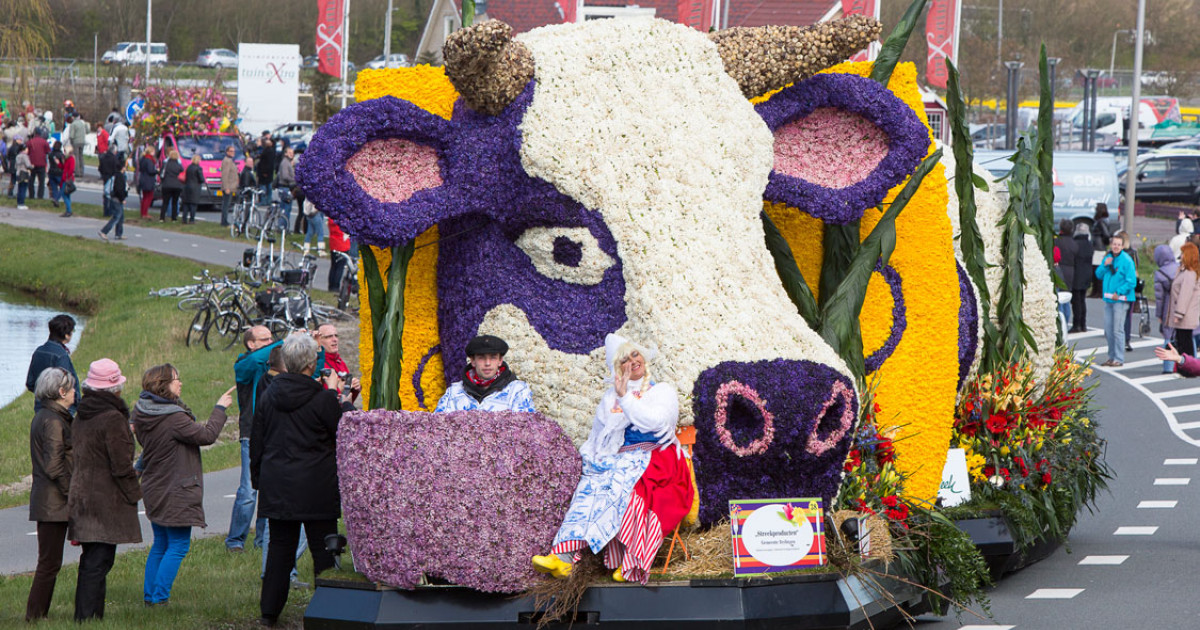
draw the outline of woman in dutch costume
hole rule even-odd
[[[603,549],[604,566],[614,570],[614,580],[647,583],[649,570],[663,539],[676,528],[692,507],[694,491],[686,455],[675,436],[679,413],[678,395],[673,385],[653,382],[648,372],[646,352],[620,336],[609,334],[605,344],[606,360],[612,382],[599,403],[589,439],[580,447],[583,463],[582,477],[549,554],[532,558],[534,569],[560,578],[568,576],[585,546],[598,556]]]

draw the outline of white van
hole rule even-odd
[[[147,42],[120,42],[104,53],[100,62],[107,64],[113,63],[130,64],[142,64],[146,62]],[[169,61],[169,52],[166,44],[150,42],[149,47],[150,64],[163,65]]]
[[[1139,141],[1150,139],[1153,133],[1153,127],[1166,120],[1181,122],[1180,106],[1177,97],[1143,97],[1140,102],[1138,118],[1138,135]],[[1115,135],[1122,143],[1124,136],[1124,120],[1128,117],[1132,99],[1128,97],[1098,97],[1096,107],[1096,119],[1093,126],[1101,133]],[[1083,130],[1083,106],[1080,102],[1069,114],[1073,129]]]

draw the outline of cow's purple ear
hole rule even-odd
[[[864,210],[880,203],[892,187],[901,182],[915,169],[927,152],[930,141],[929,132],[910,107],[877,82],[853,75],[829,73],[817,75],[785,89],[755,107],[775,136],[774,167],[764,194],[765,200],[789,205],[829,223],[842,224],[859,219]]]
[[[453,124],[406,101],[386,96],[348,107],[334,116],[315,134],[297,169],[297,179],[309,199],[358,242],[381,246],[393,246],[410,240],[453,212],[458,205],[450,202],[450,194],[442,176],[441,157],[452,134]]]

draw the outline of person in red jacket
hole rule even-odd
[[[95,123],[95,129],[97,137],[96,155],[102,155],[107,152],[109,144],[109,135],[102,123]]]
[[[61,196],[65,207],[65,212],[59,216],[66,217],[72,217],[71,194],[75,191],[76,165],[75,148],[71,145],[65,145],[64,150],[65,158],[63,166],[63,170]]]
[[[36,198],[41,199],[45,198],[45,189],[47,170],[47,157],[50,152],[50,146],[47,140],[34,132],[27,143],[29,150],[29,157],[33,166],[31,175],[30,184],[31,198],[33,188],[32,183],[35,178],[37,181]]]

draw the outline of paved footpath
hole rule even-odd
[[[165,230],[128,226],[125,231],[126,241],[110,241],[114,247],[127,246],[194,260],[203,265],[235,266],[244,248],[254,246],[251,242],[242,243]],[[0,510],[0,566],[0,574],[31,572],[36,568],[36,548],[35,525],[28,521],[28,507],[22,506]],[[239,483],[240,467],[205,474],[204,506],[208,528],[194,530],[195,536],[227,535],[234,494]],[[78,216],[66,220],[51,212],[17,209],[0,205],[0,223],[55,232],[66,235],[98,240],[97,232],[103,225],[103,221]],[[316,285],[321,287],[328,274],[329,260],[319,259]],[[141,517],[145,546],[152,541],[150,526],[143,513]],[[69,547],[64,557],[64,562],[77,562],[80,548]],[[0,204],[16,202],[0,198]],[[118,549],[126,550],[134,547],[123,545]]]

